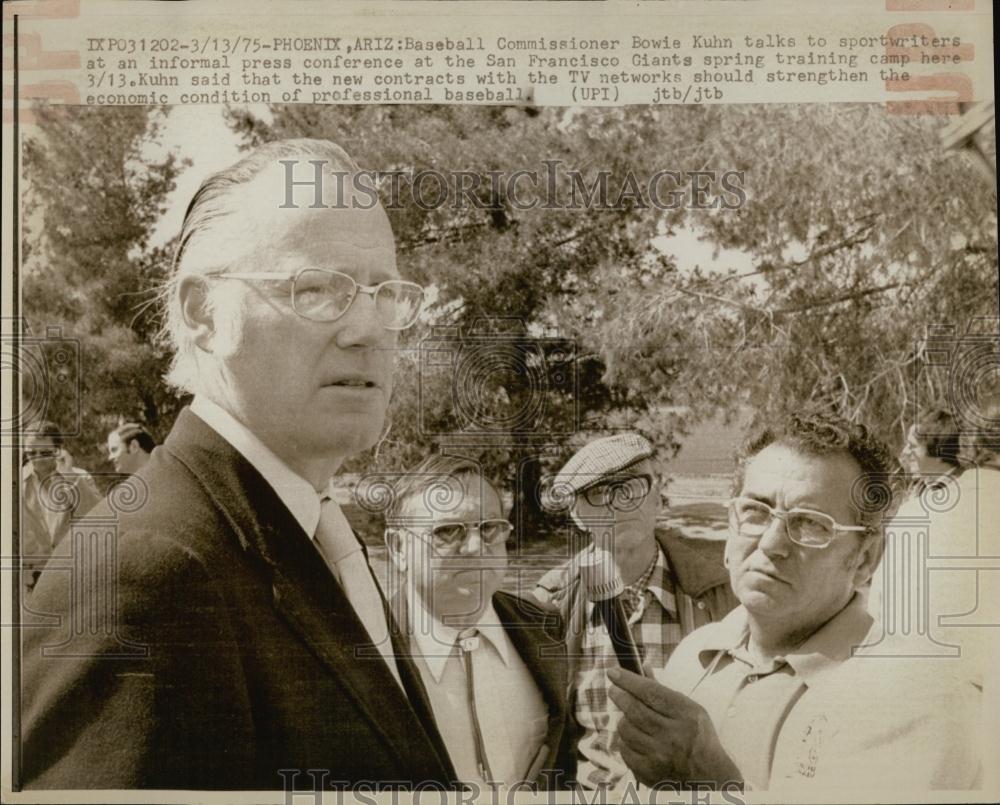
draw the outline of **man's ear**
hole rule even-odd
[[[400,529],[394,528],[386,528],[384,532],[384,540],[387,548],[390,560],[399,572],[405,572],[407,568],[407,558],[405,552],[405,540]]]
[[[208,302],[208,290],[207,279],[198,275],[187,275],[180,281],[178,292],[181,310],[185,324],[191,332],[194,343],[201,349],[207,352],[211,352],[211,342],[216,330],[213,313]]]
[[[872,579],[882,557],[885,545],[884,536],[879,528],[878,534],[865,536],[865,542],[859,551],[857,565],[854,578],[854,585],[856,589],[865,585]]]
[[[140,449],[139,444],[137,440],[133,439],[134,440],[129,441],[126,449],[127,453],[132,454],[136,453]]]

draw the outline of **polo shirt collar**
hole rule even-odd
[[[222,407],[204,396],[196,396],[189,408],[249,461],[271,487],[309,537],[314,538],[320,515],[320,494],[303,478],[294,472],[242,423]]]
[[[861,644],[871,628],[873,619],[867,611],[863,597],[858,592],[853,597],[843,609],[809,637],[797,648],[784,655],[784,660],[806,684],[812,684],[826,672],[839,666],[853,655],[853,648]],[[749,629],[746,609],[740,605],[720,621],[706,638],[699,654],[699,660],[706,669],[715,659],[720,651],[732,655],[748,645]]]
[[[840,665],[852,657],[854,647],[861,645],[874,621],[867,610],[863,596],[856,592],[850,603],[812,635],[797,649],[786,656],[786,660],[793,669],[807,684],[811,684],[824,673]]]
[[[444,624],[427,610],[419,595],[412,595],[410,599],[415,601],[414,614],[418,620],[410,626],[416,649],[436,682],[440,682],[447,663],[455,650],[460,630]],[[504,638],[503,625],[491,602],[476,625],[480,637],[492,645],[505,666],[509,666],[508,646]]]

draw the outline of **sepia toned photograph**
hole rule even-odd
[[[903,108],[874,102],[545,104],[522,92],[499,103],[196,102],[62,103],[36,98],[19,103],[10,209],[17,243],[4,254],[4,456],[13,492],[4,536],[5,786],[13,801],[168,802],[566,802],[993,801],[1000,730],[1000,346],[995,121],[991,97]]]

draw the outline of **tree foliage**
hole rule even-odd
[[[718,248],[738,249],[753,258],[750,268],[695,270],[673,275],[604,309],[601,335],[611,368],[609,383],[651,376],[668,401],[716,399],[724,407],[744,402],[763,413],[789,412],[808,406],[829,410],[869,423],[898,446],[916,404],[953,404],[947,372],[922,375],[927,327],[946,324],[961,335],[981,317],[997,317],[996,195],[962,156],[941,151],[937,140],[941,119],[894,117],[875,105],[707,108],[713,164],[745,164],[750,200],[736,215],[704,215],[695,223],[703,238]]]
[[[609,172],[610,205],[571,206],[566,171],[557,180],[562,206],[523,208],[534,198],[525,187],[517,200],[484,193],[481,207],[450,202],[427,210],[403,194],[403,208],[391,211],[404,273],[438,289],[428,320],[469,329],[484,316],[519,316],[529,333],[556,332],[576,344],[581,435],[555,438],[550,465],[593,431],[638,426],[669,454],[689,424],[720,414],[735,415],[749,406],[765,414],[816,406],[863,420],[898,444],[916,387],[925,327],[950,322],[962,330],[976,317],[996,315],[996,196],[964,158],[939,148],[941,119],[898,117],[875,105],[746,106],[541,110],[447,107],[273,107],[270,124],[240,112],[230,118],[247,145],[274,138],[308,136],[335,139],[366,168],[469,172],[478,177],[477,188],[489,187],[489,171],[545,170],[545,160],[557,160],[592,182],[600,169]],[[631,173],[642,181],[661,170],[743,172],[747,201],[738,209],[696,209],[689,200],[667,210],[617,193]],[[453,404],[448,383],[420,385],[420,358],[407,353],[395,407],[395,427],[381,454],[390,466],[411,464],[441,439],[419,428],[419,414]],[[657,239],[692,231],[721,254],[740,256],[731,267],[722,259],[703,266],[658,248]],[[522,375],[490,389],[496,410],[524,404]],[[940,377],[919,390],[923,402],[940,401],[948,392]],[[510,474],[511,453],[490,448],[483,452]]]
[[[121,417],[146,423],[156,438],[166,435],[180,403],[161,381],[169,358],[155,338],[159,325],[155,294],[170,264],[172,245],[152,247],[149,239],[184,162],[175,155],[151,156],[165,113],[145,108],[42,107],[37,110],[37,127],[24,146],[25,202],[29,212],[25,235],[23,313],[33,344],[61,339],[79,358],[79,373],[69,377],[62,394],[49,394],[38,414],[56,422],[72,437],[68,446],[80,464],[91,469],[106,468],[101,447],[108,432]],[[48,388],[57,387],[51,360],[46,365]]]
[[[876,105],[774,105],[587,109],[468,107],[463,106],[274,106],[267,121],[241,109],[227,115],[245,147],[284,137],[321,137],[340,143],[364,168],[413,176],[433,170],[446,181],[446,198],[432,175],[422,186],[424,204],[407,179],[380,184],[397,239],[401,273],[433,289],[422,325],[403,335],[391,431],[376,455],[359,457],[350,468],[401,470],[446,443],[481,457],[490,471],[525,490],[594,434],[627,427],[645,431],[668,457],[692,423],[753,408],[766,414],[819,406],[869,423],[898,446],[915,402],[939,402],[948,396],[948,375],[918,375],[927,348],[922,339],[928,325],[952,324],[960,334],[975,318],[997,316],[996,194],[962,155],[940,149],[941,118],[893,116]],[[174,156],[151,158],[145,148],[157,135],[163,113],[141,109],[42,110],[39,132],[25,150],[31,231],[24,303],[33,330],[56,323],[83,341],[85,434],[96,445],[118,414],[144,419],[162,436],[179,404],[161,383],[167,356],[155,345],[156,316],[143,306],[163,276],[168,248],[150,249],[149,235],[182,165]],[[693,204],[692,172],[713,171],[706,199],[721,198],[721,174],[741,171],[746,202],[734,209]],[[650,177],[663,170],[680,172],[675,203],[653,205],[645,191]],[[674,236],[699,237],[718,258],[700,262],[670,245]],[[535,171],[536,178],[509,183],[517,171]],[[455,410],[478,412],[479,422],[455,417]],[[607,193],[587,200],[604,180]]]

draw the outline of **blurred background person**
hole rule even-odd
[[[918,493],[924,488],[939,483],[939,478],[960,474],[962,468],[959,458],[960,448],[960,430],[951,412],[943,407],[924,410],[908,430],[906,442],[900,456],[902,466],[914,476],[914,491]]]
[[[876,618],[884,640],[901,640],[911,653],[921,644],[930,655],[939,657],[982,688],[994,645],[991,641],[1000,628],[1000,567],[988,567],[990,557],[1000,556],[1000,449],[1000,409],[986,404],[978,416],[956,418],[944,407],[925,411],[911,429],[902,456],[910,472],[919,472],[910,494],[887,526],[887,537],[897,546],[873,577],[867,610]],[[923,626],[902,630],[902,619],[917,617]],[[927,561],[929,569],[916,574],[917,563]],[[934,566],[940,558],[951,563],[948,567]]]
[[[1000,646],[997,635],[1000,630],[1000,565],[988,558],[1000,556],[1000,404],[986,405],[975,427],[962,426],[958,441],[961,472],[956,474],[945,504],[933,500],[909,502],[900,511],[900,517],[916,516],[916,506],[926,504],[920,510],[929,521],[928,548],[931,557],[967,558],[971,566],[932,570],[929,583],[930,633],[940,643],[958,646],[963,672],[982,688],[991,663],[996,674],[996,653]]]
[[[22,470],[20,551],[21,555],[23,588],[27,593],[32,590],[43,567],[56,546],[68,531],[72,518],[83,516],[101,499],[92,477],[81,468],[60,466],[60,459],[64,454],[64,441],[59,427],[51,421],[42,421],[36,425],[26,437],[23,455],[25,461]]]
[[[114,466],[116,472],[123,474],[134,474],[146,464],[156,444],[149,432],[140,423],[130,422],[121,425],[109,433],[107,440],[107,446],[109,457]]]

